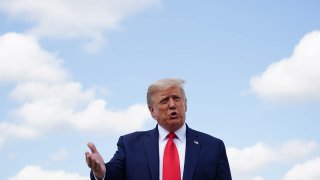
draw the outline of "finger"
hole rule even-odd
[[[90,153],[86,151],[85,154],[86,159],[90,154]]]
[[[86,154],[86,161],[89,168],[92,168],[92,164],[93,160],[91,154],[87,153],[89,154]]]
[[[87,142],[87,146],[90,148],[91,152],[92,153],[96,153],[97,151],[95,145],[93,143],[89,142],[88,144]]]

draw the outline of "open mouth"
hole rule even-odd
[[[176,119],[178,117],[178,113],[176,112],[171,112],[170,115],[171,120],[172,119]]]

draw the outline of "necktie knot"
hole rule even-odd
[[[168,135],[169,140],[173,140],[176,136],[177,135],[173,132],[170,132]]]

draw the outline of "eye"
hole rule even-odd
[[[177,101],[181,100],[181,97],[179,96],[173,96],[173,99]]]
[[[168,102],[168,98],[164,98],[160,100],[160,104],[166,104]]]

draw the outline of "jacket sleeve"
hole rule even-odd
[[[222,140],[220,144],[220,149],[219,151],[220,155],[219,159],[217,172],[215,180],[232,180],[231,173],[230,169],[226,152],[226,149],[224,144]]]

